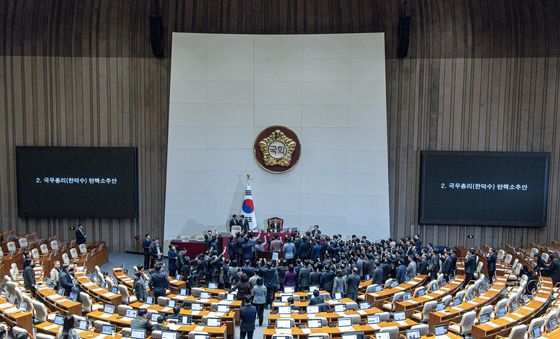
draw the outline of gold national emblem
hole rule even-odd
[[[262,131],[255,140],[254,149],[256,159],[261,166],[266,170],[275,173],[280,173],[288,171],[296,164],[299,159],[300,151],[300,145],[296,134],[291,130],[282,126],[271,126]]]

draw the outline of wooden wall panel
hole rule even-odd
[[[190,32],[277,34],[368,32],[386,32],[388,127],[392,235],[398,237],[419,231],[427,242],[470,245],[511,243],[523,245],[531,241],[546,243],[558,237],[559,230],[560,88],[560,4],[557,0],[408,0],[408,11],[412,18],[411,44],[408,59],[396,59],[398,23],[403,1],[391,0],[162,0],[167,56],[171,49],[171,31]],[[149,43],[150,0],[5,0],[0,5],[0,229],[15,229],[19,234],[38,230],[40,235],[58,234],[64,239],[68,238],[67,226],[79,220],[19,219],[16,212],[15,145],[135,146],[139,148],[140,217],[132,220],[80,220],[88,226],[91,239],[106,239],[113,251],[139,250],[139,238],[147,232],[163,236],[170,59],[153,59]],[[543,229],[417,226],[419,150],[512,150],[552,152],[549,227]]]

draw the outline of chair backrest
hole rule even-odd
[[[542,253],[541,257],[544,262],[547,263],[548,263],[550,257],[548,253],[544,252],[546,253]]]
[[[33,248],[31,252],[32,257],[35,261],[36,260],[40,259],[40,255],[38,250],[37,248]]]
[[[351,319],[351,321],[352,325],[356,324],[360,324],[361,320],[361,316],[358,314],[350,314],[346,316]]]
[[[127,287],[121,284],[120,283],[117,287],[122,297],[122,303],[124,304],[128,304],[129,302],[129,293]]]
[[[420,292],[421,291],[426,289],[422,286],[420,287],[419,287],[414,290],[413,297],[418,297]]]
[[[503,249],[499,249],[501,250],[498,250],[497,255],[497,260],[501,261],[502,260],[503,260],[505,256],[505,251]]]
[[[17,250],[15,243],[12,241],[11,241],[7,243],[7,247],[8,251],[12,254]]]
[[[464,298],[465,294],[465,290],[462,290],[460,291],[455,294],[455,298],[461,298],[461,300]]]
[[[487,314],[491,314],[493,310],[493,306],[491,305],[486,305],[482,307],[479,312],[478,317],[479,319],[482,315]]]
[[[437,301],[435,300],[431,300],[427,302],[424,305],[422,313],[423,320],[425,320],[429,318],[429,313],[433,310],[434,310],[437,305]]]
[[[117,310],[117,311],[120,316],[125,316],[128,309],[132,309],[132,307],[127,305],[118,305]]]
[[[380,312],[382,313],[377,313],[377,315],[378,315],[381,322],[386,321],[388,321],[390,318],[390,313],[388,312]]]
[[[87,246],[84,244],[80,244],[79,246],[79,250],[81,254],[86,254],[87,252]]]
[[[28,246],[28,242],[26,238],[20,238],[18,241],[21,249],[29,247]]]
[[[34,315],[37,321],[42,322],[43,322],[47,321],[48,311],[45,305],[41,302],[34,300],[32,300],[34,312]]]
[[[384,284],[384,288],[390,288],[392,286],[393,280],[394,279],[390,278],[386,280]]]
[[[463,314],[460,325],[462,330],[462,334],[466,334],[471,333],[472,327],[476,318],[476,313],[473,309],[473,311],[470,311]]]
[[[18,326],[14,326],[13,328],[12,326],[12,330],[14,337],[16,337],[20,334],[22,334],[24,333],[28,335],[29,338],[29,334],[27,330],[23,328]]]
[[[451,303],[453,299],[454,298],[450,295],[445,295],[447,296],[443,297],[442,302],[446,308],[447,307],[451,304]]]
[[[512,328],[510,333],[508,337],[508,339],[524,339],[527,331],[527,326],[525,325],[517,325]]]
[[[545,320],[546,332],[550,331],[550,322],[554,320],[558,320],[559,312],[559,310],[557,309],[553,309],[546,315]]]
[[[48,246],[45,244],[41,244],[40,247],[41,254],[46,255],[49,253]]]
[[[369,293],[373,293],[375,292],[375,288],[380,285],[374,284],[370,285],[369,284],[366,288],[366,294]]]
[[[101,332],[104,325],[111,325],[111,323],[104,321],[100,320],[96,320],[95,319],[94,324],[95,331],[100,333]]]
[[[36,333],[35,335],[35,339],[56,339],[56,337],[51,335],[40,333]]]
[[[82,310],[85,312],[91,312],[92,310],[92,302],[88,294],[84,292],[80,292],[79,297],[80,295],[80,299],[82,306]]]
[[[78,257],[78,253],[76,249],[77,248],[71,248],[70,250],[70,254],[73,259],[77,259]]]
[[[429,282],[426,288],[428,293],[430,293],[431,292],[434,285],[437,285],[437,281],[435,280],[433,280]]]
[[[530,256],[533,257],[539,253],[539,252],[538,248],[531,248],[530,252]],[[528,331],[531,332],[531,330]]]
[[[169,298],[161,296],[159,297],[158,297],[157,301],[158,305],[163,306],[167,306],[169,302]]]
[[[26,306],[26,311],[31,312],[32,314],[34,313],[34,309],[33,300],[30,296],[26,294],[22,294],[22,298],[24,302],[25,300]]]
[[[528,328],[528,332],[531,334],[533,333],[533,329],[536,328],[541,328],[544,326],[545,322],[544,318],[542,317],[536,317],[538,318],[533,318],[530,323]]]
[[[123,328],[122,327],[121,333],[122,337],[125,337],[130,338],[131,336],[131,328],[125,328],[127,327]]]
[[[389,333],[391,339],[398,339],[399,333],[399,328],[396,326],[387,326],[389,327],[384,327],[378,332],[382,333],[386,333],[385,332]]]
[[[511,254],[508,253],[505,257],[504,262],[505,264],[509,265],[511,263],[512,259],[513,258]]]
[[[193,339],[197,336],[195,335],[208,335],[210,334],[206,332],[196,331],[190,331],[188,335],[188,339]],[[152,336],[153,338],[153,334],[152,332]]]
[[[427,324],[419,324],[411,327],[411,329],[418,329],[420,333],[421,336],[427,336],[429,328],[429,325]]]
[[[114,286],[114,284],[113,280],[109,277],[105,277],[105,281],[107,285],[107,288],[110,292]]]
[[[393,295],[392,303],[394,304],[402,300],[405,294],[405,292],[398,292]]]
[[[482,271],[484,265],[482,261],[479,261],[477,267],[476,272],[479,273]]]
[[[69,266],[70,262],[70,261],[67,253],[63,253],[62,255],[62,259],[64,264],[68,264]]]
[[[59,247],[58,242],[57,240],[53,240],[52,242],[51,240],[50,246],[51,244],[51,249],[55,251],[58,251]]]
[[[494,307],[494,313],[496,313],[497,314],[499,309],[505,306],[507,306],[508,302],[508,299],[502,299],[498,301]]]

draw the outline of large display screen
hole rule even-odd
[[[419,224],[511,226],[540,227],[546,226],[548,194],[549,166],[549,153],[509,152],[444,152],[426,151],[421,153]]]
[[[16,147],[18,207],[18,216],[23,217],[111,217],[128,218],[137,216],[137,149],[126,147]]]

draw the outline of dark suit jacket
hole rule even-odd
[[[442,267],[442,272],[443,274],[448,276],[448,275],[452,274],[452,259],[449,257],[444,260]]]
[[[309,305],[317,305],[322,304],[324,303],[324,299],[323,296],[319,296],[317,297],[312,297],[309,302]]]
[[[469,255],[468,259],[465,259],[465,273],[470,274],[474,273],[476,270],[476,256],[474,255]]]
[[[78,229],[76,231],[76,243],[79,244],[77,245],[86,243],[86,238],[85,231]]]
[[[372,279],[373,284],[382,285],[383,283],[383,270],[379,267],[374,270]]]
[[[30,290],[33,285],[34,287],[35,283],[35,274],[33,269],[31,266],[27,266],[24,271],[23,274],[24,281],[24,285],[27,290]]]
[[[496,255],[492,253],[493,254],[489,254],[486,259],[487,261],[487,270],[490,271],[496,271]]]
[[[67,294],[68,296],[74,286],[72,279],[72,278],[69,273],[63,270],[62,270],[59,275],[59,285],[63,288],[64,288],[66,296]]]
[[[240,318],[241,322],[240,326],[240,330],[245,331],[254,331],[255,329],[255,321],[257,313],[256,307],[250,304],[248,304],[240,308]]]
[[[162,271],[157,271],[153,273],[152,273],[149,285],[151,290],[155,293],[161,294],[165,294],[165,289],[169,287],[169,280],[166,274]]]
[[[133,329],[146,329],[144,330],[150,331],[152,330],[152,326],[151,325],[148,321],[147,319],[141,317],[137,317],[133,319],[132,318],[130,327]]]
[[[134,279],[134,294],[139,301],[146,301],[147,293],[144,283],[143,279],[138,277]]]

